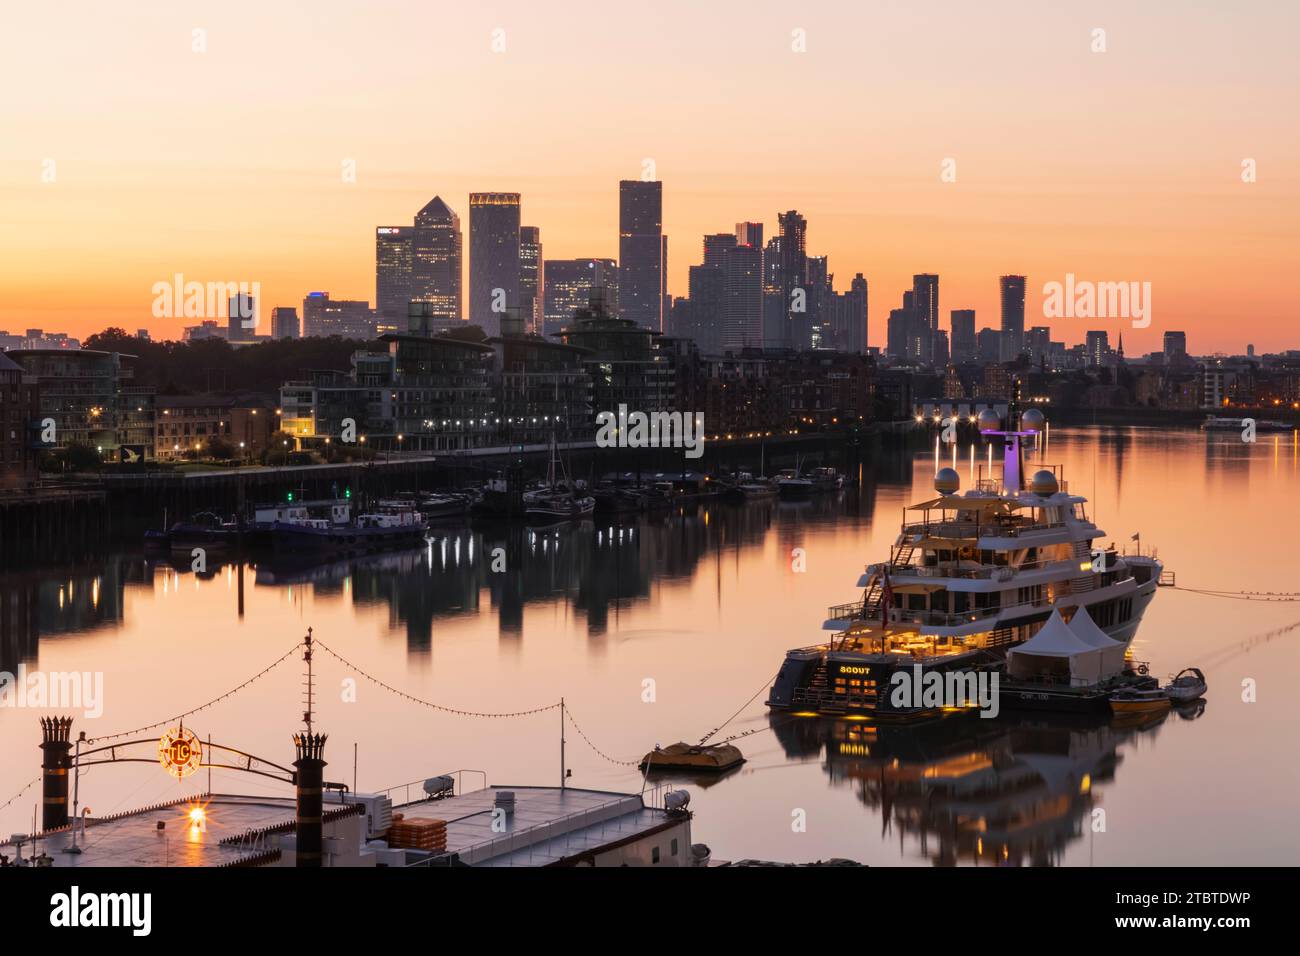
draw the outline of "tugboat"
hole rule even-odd
[[[982,669],[1001,669],[1006,650],[1033,637],[1058,609],[1084,608],[1106,637],[1127,649],[1157,588],[1164,567],[1153,555],[1123,556],[1110,547],[1094,550],[1094,540],[1105,535],[1086,515],[1086,498],[1069,493],[1058,466],[1037,471],[1025,487],[1023,439],[1037,438],[1046,423],[1040,410],[1031,408],[1020,417],[1019,430],[1002,430],[1000,416],[990,408],[979,414],[980,433],[1004,446],[1002,477],[978,481],[975,487],[959,495],[960,477],[952,467],[939,470],[934,480],[937,497],[906,508],[901,531],[887,561],[867,566],[857,582],[863,595],[851,603],[830,608],[823,628],[834,633],[828,642],[789,651],[766,701],[771,708],[834,714],[863,713],[904,716],[889,701],[892,676],[898,670],[976,673]]]

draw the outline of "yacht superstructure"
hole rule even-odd
[[[977,670],[999,665],[1006,649],[1032,637],[1057,608],[1066,616],[1081,606],[1108,636],[1128,646],[1157,587],[1163,568],[1154,553],[1131,555],[1095,543],[1106,535],[1087,515],[1086,498],[1070,492],[1058,466],[1041,467],[1025,486],[1023,439],[1039,441],[1044,422],[1042,413],[1032,408],[1022,416],[1020,431],[1002,431],[995,411],[981,412],[978,428],[987,439],[1004,444],[1002,478],[977,480],[975,487],[960,493],[960,475],[952,468],[939,469],[934,480],[937,497],[905,508],[903,525],[887,561],[868,565],[858,580],[863,596],[855,602],[830,608],[823,628],[834,633],[827,643],[789,651],[767,701],[770,707],[836,712],[866,711],[888,714],[890,678],[895,669]]]

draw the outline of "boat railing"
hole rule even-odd
[[[929,566],[911,564],[905,565],[895,565],[890,568],[890,574],[900,577],[912,576],[930,578],[984,579],[1009,580],[1019,573],[1027,571],[1046,570],[1054,567],[1073,570],[1077,559],[1051,560],[1026,562],[1019,565],[1001,565],[983,566],[976,568],[963,568],[945,567],[941,565]],[[1077,570],[1069,576],[1077,576]]]
[[[903,524],[902,535],[915,535],[919,534],[929,537],[961,539],[969,539],[1017,537],[1027,532],[1057,529],[1065,527],[1064,521],[1024,523],[1008,522],[978,522],[966,520],[955,520],[951,521],[924,521]]]

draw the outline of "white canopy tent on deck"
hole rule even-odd
[[[1014,680],[1048,680],[1073,686],[1093,685],[1102,679],[1104,671],[1103,650],[1089,645],[1079,638],[1061,616],[1059,610],[1054,610],[1048,622],[1030,639],[1007,652],[1008,676]]]
[[[1068,625],[1071,631],[1086,644],[1102,651],[1102,678],[1115,675],[1125,668],[1125,645],[1109,637],[1092,619],[1085,607],[1080,606],[1076,610]]]

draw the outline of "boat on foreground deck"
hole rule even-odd
[[[857,582],[862,596],[852,603],[830,608],[822,628],[834,633],[829,641],[789,651],[766,701],[772,709],[897,717],[923,716],[934,708],[894,706],[890,691],[898,671],[978,674],[982,671],[1002,671],[1007,650],[1032,638],[1058,610],[1068,614],[1081,607],[1107,638],[1128,649],[1164,570],[1154,553],[1121,554],[1112,546],[1094,546],[1106,533],[1087,517],[1086,498],[1070,493],[1059,466],[1041,466],[1025,487],[1023,439],[1039,437],[1045,421],[1037,408],[1024,412],[1018,431],[1002,431],[999,416],[989,408],[979,415],[979,430],[990,440],[1002,439],[1004,454],[1001,479],[983,478],[961,495],[959,474],[952,468],[939,469],[934,482],[938,497],[905,508],[902,527],[887,561],[868,565]]]

